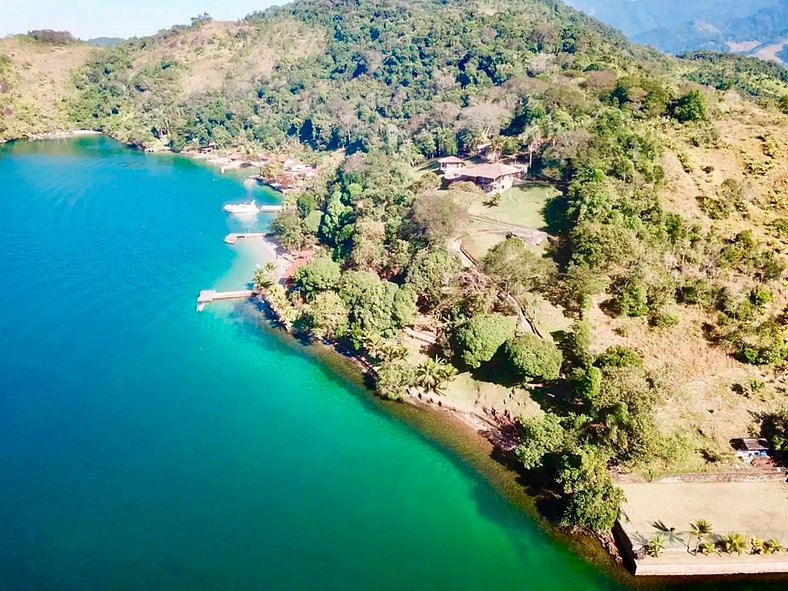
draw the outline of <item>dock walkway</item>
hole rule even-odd
[[[224,240],[226,244],[235,244],[241,239],[258,238],[262,239],[265,235],[265,233],[231,233],[226,236]]]
[[[197,301],[197,311],[202,311],[206,304],[217,301],[243,299],[250,299],[254,294],[253,290],[244,290],[227,291],[221,292],[214,290],[204,290],[200,292]]]
[[[262,205],[258,208],[260,213],[278,213],[284,210],[284,205]]]

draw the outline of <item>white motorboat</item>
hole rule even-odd
[[[254,199],[249,202],[237,204],[228,204],[223,207],[224,211],[228,213],[239,215],[248,215],[257,214],[260,210]]]

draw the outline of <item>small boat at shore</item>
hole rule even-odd
[[[222,208],[225,212],[237,215],[253,215],[259,213],[260,209],[254,199],[249,202],[237,204],[227,204]]]

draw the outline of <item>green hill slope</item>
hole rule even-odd
[[[431,118],[444,116],[439,103],[465,104],[485,99],[496,87],[563,69],[618,67],[636,72],[645,58],[664,68],[658,55],[631,45],[619,34],[561,5],[531,0],[490,5],[472,2],[430,2],[300,2],[255,15],[238,24],[204,23],[150,39],[126,43],[104,54],[85,75],[80,85],[84,92],[77,117],[82,123],[101,126],[129,139],[141,142],[149,138],[149,129],[178,148],[193,142],[225,144],[242,131],[247,139],[273,146],[292,136],[322,148],[344,146],[352,135],[357,142],[379,142],[386,120],[406,122],[405,135],[418,134]],[[218,126],[193,124],[216,117],[209,110],[221,103],[235,115]],[[122,121],[131,112],[140,127]],[[266,55],[249,54],[249,46]],[[189,93],[190,80],[196,83]]]
[[[77,92],[71,77],[73,72],[84,65],[92,54],[93,48],[83,43],[72,40],[62,43],[40,41],[24,35],[0,39],[0,141],[35,134],[50,133],[74,128],[77,124],[67,115],[67,102],[76,98]]]

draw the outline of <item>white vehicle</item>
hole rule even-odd
[[[228,213],[239,215],[252,215],[257,214],[260,210],[254,199],[249,202],[238,204],[228,204],[224,206],[223,210]]]

